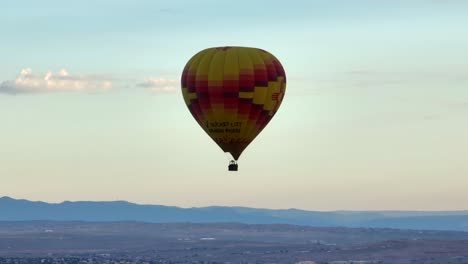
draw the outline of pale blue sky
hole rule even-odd
[[[468,209],[468,70],[468,1],[353,1],[324,0],[318,1],[107,1],[31,1],[2,1],[0,9],[0,195],[55,202],[66,200],[128,200],[133,202],[184,206],[228,205],[276,208],[300,208],[314,210],[381,210],[386,209],[447,210]],[[288,76],[287,92],[282,107],[269,125],[241,156],[239,173],[227,173],[227,157],[198,126],[184,105],[179,89],[180,74],[187,60],[200,49],[223,45],[250,46],[266,49],[281,60]]]

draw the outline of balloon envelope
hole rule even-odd
[[[275,114],[280,106],[285,93],[286,83],[286,76],[283,68],[278,59],[268,52],[257,48],[237,47],[219,47],[202,50],[192,57],[185,66],[181,79],[182,92],[185,102],[194,118],[204,130],[221,148],[225,152],[230,152],[236,161],[243,151],[265,127]]]

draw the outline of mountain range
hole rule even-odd
[[[262,209],[242,207],[232,207],[218,206],[186,208],[158,205],[144,205],[121,201],[99,202],[85,201],[54,203],[50,203],[20,199],[14,199],[6,196],[0,198],[0,221],[33,221],[37,220],[68,221],[111,222],[132,221],[154,223],[233,223],[258,224],[285,224],[324,227],[351,227],[408,229],[413,230],[439,230],[468,231],[468,211],[332,211],[328,212],[293,209]]]

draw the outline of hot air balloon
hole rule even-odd
[[[284,97],[286,85],[286,77],[284,69],[278,59],[268,52],[262,49],[245,47],[216,47],[203,50],[194,55],[187,63],[183,71],[181,79],[182,94],[188,109],[201,127],[217,144],[223,151],[231,154],[233,158],[228,167],[229,171],[237,171],[238,167],[237,161],[244,150],[266,126],[278,110]]]

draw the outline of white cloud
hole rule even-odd
[[[67,70],[63,69],[56,73],[48,72],[43,75],[35,75],[30,68],[22,69],[16,80],[8,80],[0,83],[0,93],[16,94],[23,93],[41,93],[54,92],[77,91],[106,91],[112,89],[112,81],[91,76],[70,75]]]
[[[156,93],[174,93],[178,91],[179,89],[179,81],[170,79],[162,78],[147,78],[146,80],[141,83],[138,84],[139,87],[147,88],[150,91]]]

